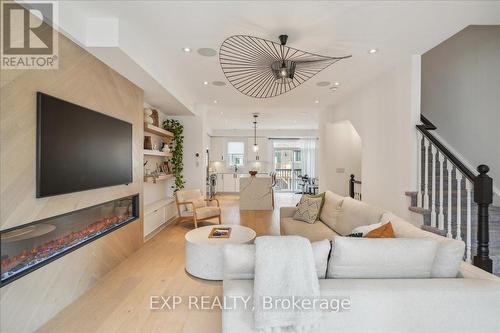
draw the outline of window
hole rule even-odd
[[[294,155],[294,161],[299,162],[301,162],[302,158],[301,160],[301,150],[295,150],[293,151]]]
[[[244,164],[244,158],[245,146],[244,142],[228,142],[227,147],[228,158],[228,162],[229,166],[243,166]]]

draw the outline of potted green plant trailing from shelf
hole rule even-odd
[[[163,128],[173,133],[174,137],[172,144],[171,151],[172,155],[171,159],[172,167],[172,172],[175,178],[174,187],[173,185],[174,191],[176,191],[184,188],[185,182],[183,178],[183,143],[184,139],[183,130],[183,125],[177,120],[171,119],[167,119],[162,123]]]

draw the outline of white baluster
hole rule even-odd
[[[436,203],[436,190],[435,186],[436,182],[436,157],[437,151],[436,147],[433,145],[431,146],[432,160],[432,174],[431,195],[432,199],[431,204],[431,225],[432,227],[436,227],[436,209],[435,211]]]
[[[430,142],[424,136],[424,141],[425,153],[424,151],[425,160],[424,171],[425,169],[424,176],[424,194],[423,198],[424,202],[424,208],[427,209],[429,208],[429,190],[428,171],[429,173],[428,166],[428,162],[429,158],[428,149]]]
[[[444,211],[443,194],[443,188],[444,190],[443,181],[443,159],[444,155],[440,152],[438,156],[439,165],[440,173],[439,192],[440,192],[439,208],[438,221],[438,227],[440,230],[444,230],[444,214],[443,209]]]
[[[457,170],[456,171],[456,176],[457,196],[457,208],[456,206],[457,214],[457,224],[456,239],[458,240],[462,240],[461,235],[461,187],[462,173]]]
[[[417,129],[417,205],[418,207],[422,207],[422,156],[422,136],[421,132]]]
[[[452,223],[451,225],[452,219],[452,172],[453,166],[449,160],[446,161],[447,166],[448,176],[448,191],[447,212],[447,232],[446,236],[449,238],[452,238]]]
[[[465,182],[465,187],[467,195],[467,219],[466,250],[466,258],[467,262],[471,262],[471,211],[472,207],[471,200],[471,196],[472,184],[469,179],[466,178]]]

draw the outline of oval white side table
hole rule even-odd
[[[255,231],[247,227],[236,225],[213,225],[201,227],[190,231],[185,235],[185,268],[188,273],[196,277],[209,280],[223,280],[223,246],[227,244],[241,244],[252,243],[256,235]],[[214,227],[231,227],[231,233],[229,238],[209,238],[208,236]]]

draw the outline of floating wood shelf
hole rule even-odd
[[[172,132],[165,130],[162,128],[156,126],[150,125],[152,124],[145,123],[144,126],[144,131],[150,133],[167,138],[172,139],[174,138],[174,136]]]
[[[171,197],[167,197],[154,202],[153,202],[144,206],[144,214],[147,215],[157,210],[158,209],[163,207],[171,203],[175,202],[175,199]]]
[[[161,181],[173,178],[173,174],[164,174],[157,177],[156,178],[156,182]],[[152,176],[144,176],[144,182],[153,183],[154,183],[154,177]]]
[[[151,150],[144,149],[143,152],[144,155],[159,156],[166,157],[170,157],[173,155],[170,152],[166,153],[166,152]]]

